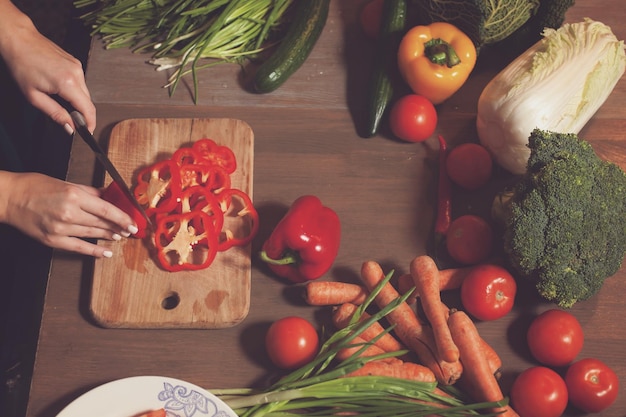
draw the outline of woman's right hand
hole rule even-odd
[[[114,205],[100,198],[100,190],[93,187],[75,184],[36,173],[20,173],[0,172],[0,189],[4,190],[0,198],[0,221],[12,225],[26,234],[50,247],[98,257],[112,257],[111,251],[103,247],[85,240],[84,238],[117,240],[137,232],[137,228],[130,216]]]
[[[20,89],[29,102],[57,123],[69,130],[75,130],[69,112],[51,96],[57,95],[84,115],[89,130],[93,132],[96,125],[96,110],[87,87],[81,62],[39,32],[31,20],[9,1],[0,0],[0,54],[6,63]]]

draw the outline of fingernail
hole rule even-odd
[[[127,231],[122,231],[120,232],[122,236],[127,238],[130,237],[131,233]]]
[[[112,239],[116,241],[117,241],[121,240],[122,236],[119,234],[115,233],[112,235]]]
[[[64,129],[69,135],[73,135],[74,133],[74,131],[70,125],[66,123],[63,127],[65,128]]]
[[[103,253],[103,256],[107,258],[111,258],[113,256],[113,252],[109,250],[105,250]]]
[[[139,230],[135,225],[131,225],[128,227],[128,231],[132,234],[136,234]]]

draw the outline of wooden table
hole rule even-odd
[[[167,75],[154,71],[144,62],[147,57],[122,50],[105,51],[99,41],[93,41],[88,66],[88,83],[99,112],[96,135],[104,144],[113,126],[124,119],[142,117],[227,117],[245,120],[255,133],[254,200],[261,217],[261,229],[252,249],[255,253],[290,203],[301,194],[314,194],[338,212],[343,226],[342,244],[336,263],[326,279],[356,280],[362,262],[372,259],[381,263],[385,269],[406,272],[413,257],[425,252],[426,238],[432,226],[438,146],[434,137],[421,144],[402,143],[382,135],[369,139],[359,138],[358,129],[371,55],[354,19],[361,1],[334,1],[326,28],[312,55],[301,70],[276,92],[264,96],[248,93],[239,67],[227,65],[208,70],[201,75],[198,105],[194,105],[188,92],[182,84],[171,98],[162,87]],[[328,310],[304,306],[296,288],[274,278],[255,258],[253,262],[251,307],[246,320],[234,327],[218,330],[140,330],[104,329],[94,324],[88,312],[89,292],[94,260],[65,253],[56,253],[51,267],[27,414],[31,417],[52,417],[79,395],[105,382],[133,375],[165,375],[186,380],[207,388],[259,386],[272,376],[263,348],[263,335],[271,321],[287,315],[300,315],[321,324],[327,319]],[[614,275],[597,296],[572,308],[584,327],[586,340],[581,356],[599,357],[614,368],[626,387],[626,330],[623,325],[626,268]],[[504,385],[506,390],[517,373],[532,364],[524,345],[523,332],[533,315],[552,306],[521,298],[512,314],[498,321],[478,324],[481,333],[504,356]],[[438,108],[440,119],[438,130],[453,145],[475,139],[475,111],[477,98],[485,84],[501,66],[495,58],[490,64],[480,64],[460,92]],[[580,134],[592,143],[599,153],[626,168],[626,77],[622,78],[612,95]],[[599,0],[591,2],[580,1],[568,13],[569,22],[589,17],[610,25],[620,40],[626,38],[626,12],[620,0]],[[70,181],[100,185],[103,178],[89,149],[78,139],[74,145],[68,173]],[[626,388],[622,388],[617,403],[602,416],[626,416]],[[476,210],[480,207],[463,206],[463,210]]]

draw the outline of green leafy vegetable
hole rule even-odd
[[[100,34],[107,48],[129,47],[138,52],[152,53],[151,63],[157,66],[157,70],[174,70],[167,85],[172,95],[182,76],[192,73],[194,83],[194,97],[197,98],[197,70],[225,62],[241,63],[244,58],[254,56],[269,45],[270,35],[284,21],[287,10],[293,0],[158,0],[76,0],[75,5],[79,8],[94,7],[80,17],[92,30],[92,35]]]
[[[493,1],[481,0],[460,1],[456,0],[413,0],[418,11],[417,15],[427,24],[438,21],[448,22],[456,26],[471,38],[477,48],[500,41],[506,38],[525,24],[537,10],[539,6],[539,0],[497,0]]]
[[[575,0],[543,0],[540,4],[536,12],[526,23],[513,33],[502,41],[500,46],[511,54],[516,55],[528,48],[541,39],[544,28],[558,29],[564,23],[567,10],[574,5]]]
[[[608,26],[600,22],[586,19],[582,22],[564,24],[560,29],[546,29],[542,39],[513,61],[490,81],[480,95],[477,110],[477,131],[481,142],[492,154],[499,165],[516,175],[525,172],[530,151],[527,146],[529,133],[535,128],[564,133],[578,133],[607,99],[626,69],[626,55],[623,41],[619,41]]]

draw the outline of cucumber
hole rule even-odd
[[[254,80],[254,90],[259,93],[268,93],[274,91],[288,79],[305,61],[311,52],[321,34],[326,22],[329,10],[330,0],[296,0],[294,4],[295,10],[293,19],[285,36],[276,50],[257,70]]]
[[[378,132],[380,124],[393,97],[394,91],[392,79],[394,74],[397,70],[397,62],[396,55],[401,38],[404,32],[407,18],[407,0],[386,0],[382,10],[380,31],[376,46],[374,64],[369,89],[367,113],[366,137],[372,137]]]

